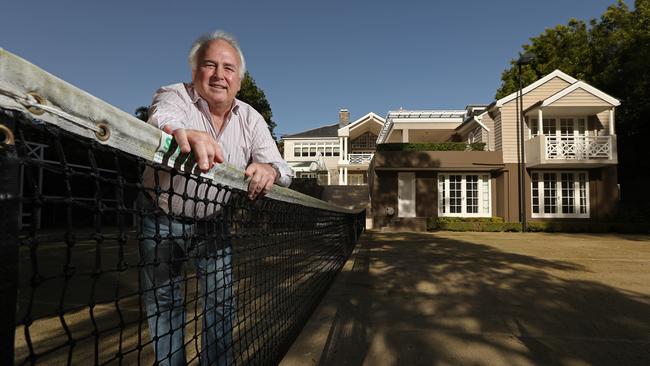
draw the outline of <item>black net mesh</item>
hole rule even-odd
[[[4,335],[8,328],[16,330],[12,356],[15,364],[155,364],[156,360],[208,364],[275,364],[281,359],[352,250],[363,227],[364,215],[336,212],[270,199],[250,201],[244,192],[156,164],[44,124],[38,124],[12,112],[2,111],[0,122],[14,124],[15,145],[1,145],[2,175],[13,180],[2,179],[2,210],[12,210],[12,219],[3,221],[3,253],[17,255],[20,271],[5,268],[4,279],[17,281],[18,300],[5,299],[3,304],[14,303],[16,312],[11,324],[2,324]],[[189,182],[181,192],[160,184],[168,178]],[[143,180],[143,172],[147,169],[157,184],[151,186]],[[172,207],[175,200],[186,203],[180,211]],[[12,258],[0,258],[3,264]],[[19,195],[8,194],[13,188]]]

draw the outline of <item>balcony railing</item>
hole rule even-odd
[[[566,137],[546,136],[546,142],[545,146],[546,156],[547,160],[558,159],[566,160],[571,159],[581,160],[588,159],[612,159],[612,143],[611,136],[594,136]]]
[[[374,154],[372,153],[352,153],[348,154],[348,160],[350,164],[369,164],[372,159]]]

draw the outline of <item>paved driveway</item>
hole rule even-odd
[[[365,235],[357,250],[284,360],[285,365],[650,365],[650,236],[528,233],[388,233],[370,232]]]

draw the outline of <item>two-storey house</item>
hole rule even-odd
[[[320,185],[363,185],[368,183],[368,168],[371,160],[375,153],[377,137],[384,123],[384,119],[376,114],[371,112],[350,123],[348,119],[350,115],[348,109],[340,109],[339,114],[339,122],[294,134],[283,136],[284,148],[284,158],[292,167],[297,178],[317,178]]]
[[[520,221],[520,175],[523,171],[523,210],[527,221],[605,219],[615,214],[618,199],[615,109],[619,101],[603,92],[560,71],[556,70],[522,89],[522,107],[516,92],[487,105],[468,106],[465,111],[395,111],[389,112],[377,143],[430,143],[455,141],[484,144],[484,151],[384,151],[379,148],[371,165],[371,195],[374,227],[394,225],[424,230],[427,217],[451,216],[464,217],[502,217],[507,221]],[[523,126],[523,168],[520,172],[521,148],[519,125]],[[517,112],[523,111],[523,123],[518,125]]]

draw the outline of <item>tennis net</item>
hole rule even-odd
[[[341,208],[277,186],[265,199],[249,201],[242,172],[223,164],[207,174],[197,172],[191,156],[182,155],[168,135],[60,80],[0,48],[0,303],[0,364],[153,364],[158,359],[184,358],[188,364],[275,364],[282,358],[350,254],[364,227],[365,213]],[[187,182],[182,192],[160,182],[177,179]],[[155,185],[144,184],[143,174],[151,174]],[[181,202],[182,210],[173,209],[171,202]]]

